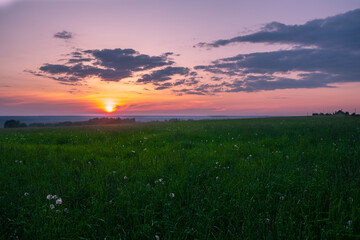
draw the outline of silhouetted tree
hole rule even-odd
[[[12,128],[24,127],[28,126],[24,123],[19,122],[21,121],[13,120],[14,119],[5,121],[4,126],[4,128]]]

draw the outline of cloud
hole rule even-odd
[[[294,44],[298,46],[290,50],[283,50],[268,52],[258,52],[247,54],[240,54],[232,57],[219,59],[208,65],[195,66],[195,70],[201,70],[215,74],[215,79],[226,76],[228,80],[224,81],[219,85],[208,89],[208,91],[235,92],[252,92],[265,90],[330,87],[337,83],[360,82],[360,69],[358,65],[360,61],[360,9],[331,17],[310,21],[302,25],[287,25],[275,22],[269,23],[260,31],[249,35],[241,36],[226,40],[218,40],[210,44],[202,43],[198,46],[221,47],[235,42],[268,43],[279,43]]]
[[[190,73],[190,69],[189,68],[181,67],[172,67],[171,66],[155,71],[154,71],[150,74],[146,74],[141,78],[137,80],[137,82],[142,83],[155,83],[162,82],[170,80],[173,75],[182,75],[186,76]]]
[[[70,32],[63,30],[65,31],[55,33],[54,36],[54,38],[66,39],[70,39],[73,38],[73,34]]]
[[[302,25],[288,25],[277,22],[272,22],[265,25],[262,30],[252,34],[239,36],[229,39],[218,40],[211,43],[200,43],[196,45],[199,47],[218,47],[227,45],[233,43],[249,42],[252,43],[272,43],[293,44],[303,46],[315,46],[321,48],[331,48],[360,50],[359,31],[360,33],[360,8],[352,11],[323,19],[318,19],[309,21]]]
[[[98,49],[84,50],[78,49],[66,55],[67,59],[60,59],[66,63],[58,64],[46,63],[39,67],[38,71],[26,70],[25,71],[35,76],[48,78],[57,81],[62,84],[69,85],[83,85],[86,81],[88,77],[99,77],[102,81],[113,82],[118,82],[126,78],[133,77],[138,77],[136,84],[149,84],[153,85],[155,90],[161,90],[173,88],[177,88],[194,86],[198,84],[201,77],[197,76],[197,72],[193,71],[189,68],[185,67],[173,66],[175,64],[171,57],[175,54],[171,52],[166,52],[158,56],[152,56],[140,53],[133,49],[123,49],[118,48],[114,49]],[[180,77],[183,79],[177,79],[174,77]]]
[[[102,81],[110,81],[117,82],[125,78],[132,77],[134,73],[153,69],[170,65],[174,63],[169,57],[172,53],[167,53],[160,56],[151,56],[140,53],[132,49],[125,49],[115,48],[117,49],[87,50],[79,50],[68,54],[69,58],[65,64],[57,64],[45,63],[40,67],[38,72],[34,71],[27,71],[34,75],[47,77],[64,83],[86,81],[86,78],[94,76],[101,78]],[[179,70],[178,68],[174,68],[175,70]]]
[[[199,82],[199,80],[195,77],[191,77],[186,79],[177,80],[174,82],[164,82],[166,83],[158,82],[153,82],[153,86],[154,84],[156,86],[155,90],[162,90],[172,88],[179,86],[181,87],[184,86],[194,86],[198,84]],[[175,92],[178,90],[174,90]]]

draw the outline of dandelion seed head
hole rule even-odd
[[[30,193],[26,192],[25,191],[24,196],[29,196],[29,194]]]
[[[55,205],[54,204],[50,204],[50,209],[54,209],[55,207]]]
[[[169,195],[172,199],[173,197],[174,199],[175,195],[174,193],[170,193]]]

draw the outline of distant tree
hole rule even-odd
[[[4,126],[4,128],[16,128],[20,127],[20,121],[15,120],[11,119],[13,120],[9,120],[5,121]]]
[[[332,115],[334,115],[339,116],[343,116],[347,114],[341,110],[339,110]]]
[[[167,121],[172,122],[179,122],[182,120],[180,119],[176,118],[172,118]]]
[[[43,123],[33,123],[29,124],[29,127],[43,127],[46,125]]]

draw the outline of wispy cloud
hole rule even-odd
[[[73,38],[73,33],[69,32],[64,30],[65,31],[55,33],[54,36],[54,38],[66,39],[70,39]]]

